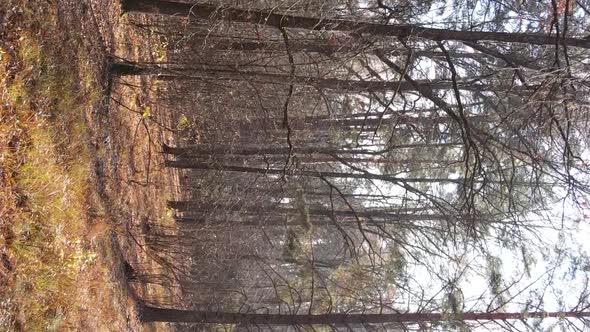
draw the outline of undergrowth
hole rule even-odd
[[[60,330],[73,326],[73,314],[77,305],[76,292],[79,275],[97,256],[83,241],[86,225],[91,157],[84,118],[86,109],[94,103],[99,95],[92,83],[96,81],[91,70],[79,67],[85,62],[72,56],[84,56],[65,51],[60,45],[60,35],[55,8],[46,0],[3,0],[0,9],[0,130],[0,330],[20,330],[33,331]]]

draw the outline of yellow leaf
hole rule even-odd
[[[178,121],[177,128],[183,130],[181,129],[186,129],[190,127],[190,120],[185,116],[187,115],[182,114]]]

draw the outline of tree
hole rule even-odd
[[[455,40],[471,42],[486,41],[494,41],[549,45],[561,42],[565,45],[586,48],[590,48],[590,41],[583,39],[565,37],[560,41],[554,37],[543,34],[492,32],[462,31],[442,29],[426,28],[420,26],[404,25],[392,25],[355,21],[325,18],[302,17],[275,13],[226,7],[219,7],[215,5],[183,3],[179,2],[152,0],[122,0],[122,8],[123,12],[139,12],[170,15],[192,16],[203,19],[219,18],[230,21],[257,24],[263,24],[279,28],[293,28],[317,30],[353,31],[359,34],[365,34],[384,35],[393,37],[404,38],[415,35],[425,39],[436,40]]]
[[[287,325],[291,326],[312,325],[326,325],[345,326],[351,324],[374,324],[397,323],[433,323],[455,321],[484,321],[521,320],[539,318],[557,318],[561,319],[572,318],[578,318],[583,319],[590,316],[590,312],[579,311],[563,312],[529,312],[507,313],[500,312],[484,313],[467,312],[454,315],[442,313],[403,313],[381,314],[340,314],[336,313],[315,315],[263,314],[233,313],[198,311],[171,309],[159,308],[142,305],[140,309],[140,321],[145,322],[161,321],[166,322],[187,322],[213,324],[215,323],[224,324],[270,325]]]

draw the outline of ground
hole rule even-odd
[[[166,303],[179,296],[163,288],[138,281],[155,275],[165,268],[158,257],[145,248],[144,234],[148,223],[169,223],[171,218],[165,200],[175,195],[173,183],[176,175],[162,168],[161,142],[170,142],[174,133],[172,121],[154,102],[159,88],[156,83],[146,78],[111,79],[108,67],[113,60],[145,58],[160,60],[165,57],[165,39],[133,27],[133,21],[141,21],[143,17],[122,15],[117,0],[5,0],[0,3],[0,259],[0,330],[40,331],[45,330],[116,331],[169,330],[165,325],[143,326],[138,322],[135,303],[138,298]],[[135,271],[141,265],[141,275]]]

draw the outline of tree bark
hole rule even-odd
[[[289,48],[290,52],[319,53],[329,55],[333,55],[339,53],[345,53],[362,50],[368,51],[378,49],[382,52],[389,55],[407,56],[407,50],[390,47],[383,47],[382,45],[357,43],[346,41],[339,41],[333,42],[326,39],[318,39],[314,40],[293,40],[289,42]],[[235,51],[271,53],[278,52],[286,52],[284,41],[243,41],[194,39],[190,41],[194,48],[200,51],[205,43],[210,44],[209,49],[224,51],[230,50]],[[454,58],[461,58],[481,60],[494,57],[484,53],[450,52]],[[445,58],[442,52],[427,50],[412,50],[413,57],[440,58]]]
[[[422,166],[425,164],[433,164],[429,167],[437,167],[460,164],[463,160],[443,159],[396,159],[384,157],[339,157],[336,159],[330,155],[310,155],[301,154],[297,156],[298,162],[302,165],[327,164],[337,162],[355,164],[397,165],[408,166]],[[265,165],[284,165],[287,154],[264,155],[260,155],[252,157],[236,154],[229,154],[215,154],[215,160],[221,163],[248,163],[254,166]],[[194,157],[199,157],[199,155],[181,154],[181,157],[187,156]],[[201,155],[207,157],[212,155]]]
[[[384,314],[340,314],[298,315],[276,314],[255,314],[184,310],[159,308],[143,305],[139,311],[139,317],[142,322],[164,322],[187,323],[266,325],[288,325],[292,326],[305,325],[335,325],[358,324],[375,324],[399,322],[409,323],[430,322],[437,322],[499,320],[519,320],[529,318],[581,318],[590,317],[590,312],[540,312],[518,313],[504,313],[500,312],[490,313],[483,313],[469,312],[455,315],[439,313],[406,313]]]
[[[299,175],[308,177],[325,178],[357,179],[378,180],[387,181],[397,183],[450,183],[463,184],[463,179],[439,178],[408,178],[369,173],[350,173],[323,171],[298,170],[294,175]],[[190,160],[166,160],[164,166],[173,168],[188,169],[216,170],[269,175],[282,175],[286,173],[281,169],[246,167],[248,166],[226,165],[218,165],[202,162],[198,162]]]
[[[387,175],[365,172],[367,173],[349,173],[328,171],[312,170],[299,170],[287,175],[317,178],[352,179],[377,180],[386,181],[404,186],[411,183],[445,183],[464,184],[465,178],[420,178],[398,177]],[[211,170],[247,173],[266,175],[285,175],[284,169],[262,168],[233,165],[214,164],[210,163],[186,159],[179,160],[165,160],[165,166],[168,167],[182,169],[188,169]],[[540,185],[553,186],[558,185],[558,182],[530,182],[494,180],[472,180],[473,183],[481,183],[489,185],[493,184],[531,187]]]
[[[122,0],[122,11],[127,12],[136,12],[222,20],[265,25],[280,28],[295,28],[319,31],[327,30],[336,31],[353,31],[360,34],[381,35],[402,38],[413,36],[436,41],[452,40],[472,42],[485,41],[491,41],[545,45],[552,45],[559,43],[565,46],[571,46],[585,48],[590,48],[590,40],[578,38],[563,38],[546,34],[526,33],[492,32],[466,31],[430,28],[414,25],[391,24],[392,25],[350,20],[295,16],[271,12],[241,9],[237,8],[198,3],[197,4],[158,0]]]
[[[358,128],[371,129],[383,126],[412,125],[425,127],[431,129],[437,124],[450,124],[455,121],[447,116],[427,116],[416,117],[401,115],[388,116],[390,117],[379,118],[374,116],[363,118],[364,117],[350,118],[326,118],[326,119],[310,117],[301,118],[296,117],[290,118],[290,125],[292,129],[297,130],[311,129],[315,130],[338,129],[344,130]],[[238,126],[242,129],[255,130],[257,131],[262,130],[261,124],[269,123],[269,127],[282,128],[282,119],[273,120],[266,118],[254,118],[245,123],[239,123]],[[490,116],[482,115],[473,115],[468,117],[469,121],[474,123],[491,122]]]
[[[172,147],[164,144],[162,148],[163,153],[179,156],[195,156],[218,155],[241,155],[245,156],[260,155],[286,155],[290,153],[340,155],[369,155],[376,156],[385,154],[390,151],[398,149],[411,148],[448,147],[454,147],[462,145],[457,143],[415,143],[413,144],[403,144],[395,145],[379,150],[352,149],[346,150],[341,148],[323,147],[294,147],[293,152],[287,147],[244,147],[235,149],[230,146],[196,145],[191,145],[184,147]]]
[[[322,78],[307,76],[292,76],[275,73],[266,73],[233,69],[220,68],[209,66],[181,67],[161,67],[156,65],[144,66],[140,64],[122,63],[113,63],[111,67],[111,73],[118,76],[137,75],[152,75],[163,81],[185,80],[190,81],[214,80],[219,81],[234,81],[247,80],[252,83],[286,85],[295,84],[329,90],[359,92],[373,92],[396,91],[400,92],[411,91],[416,91],[416,86],[433,90],[448,90],[454,86],[451,80],[413,80],[414,84],[404,81],[347,80],[332,78]],[[481,92],[486,91],[494,91],[501,92],[512,91],[516,92],[533,91],[538,86],[525,87],[506,84],[496,84],[474,83],[470,81],[460,81],[456,83],[460,90]]]
[[[450,216],[442,214],[418,213],[404,213],[402,209],[359,209],[354,211],[323,208],[309,208],[306,212],[313,216],[319,216],[352,217],[357,216],[364,219],[373,219],[380,223],[394,223],[398,221],[447,220]],[[271,214],[288,215],[297,215],[300,211],[300,209],[281,206],[260,206],[218,205],[216,206],[204,205],[196,201],[168,201],[167,206],[182,212],[192,212],[211,211],[215,209],[220,209],[224,211],[238,211],[244,214],[254,214],[259,213],[265,217]],[[207,218],[199,218],[205,222]],[[418,211],[417,208],[414,212]]]

